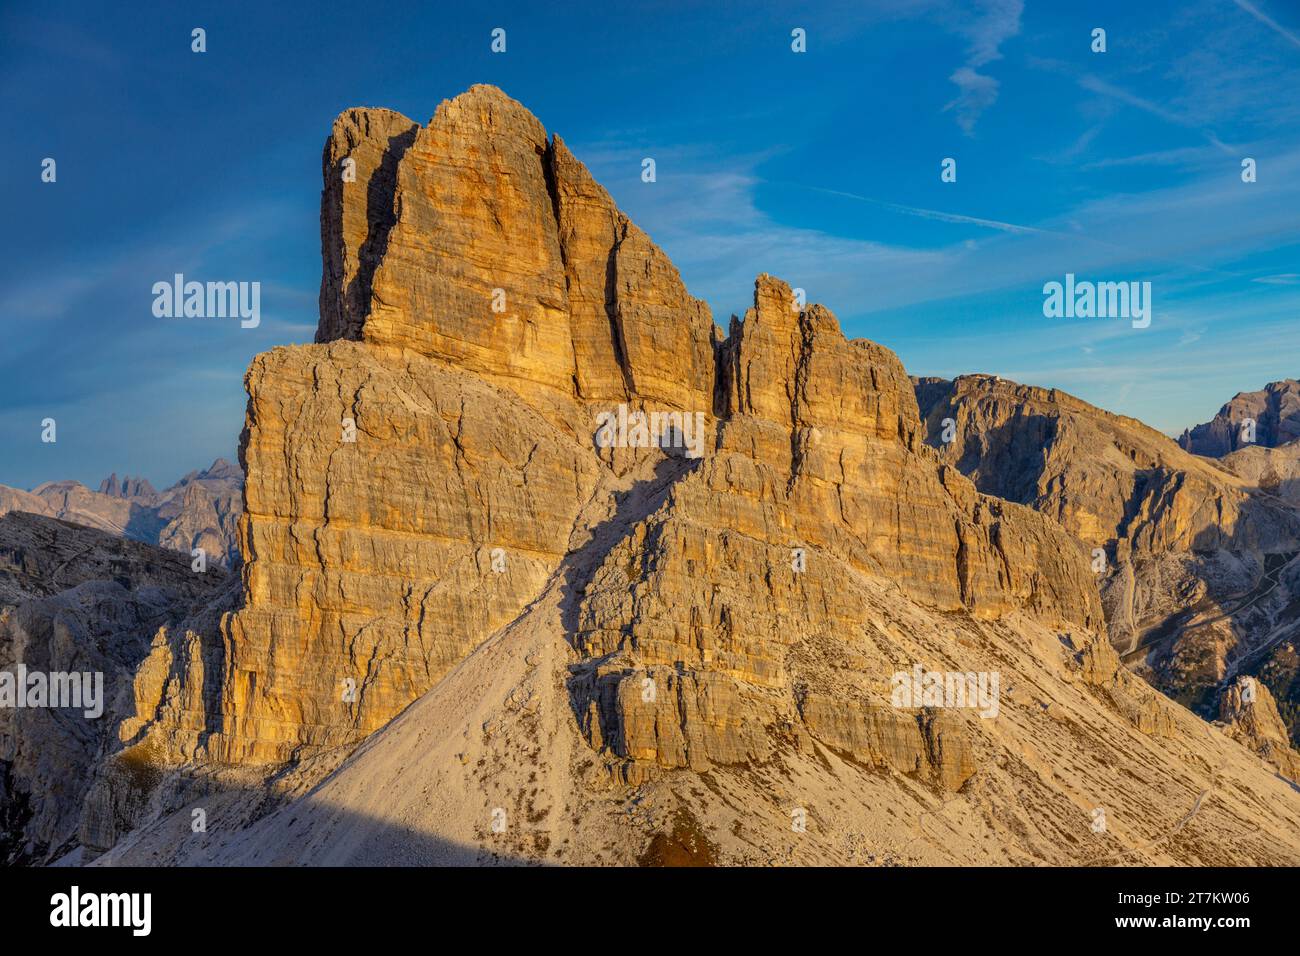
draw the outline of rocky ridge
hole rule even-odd
[[[20,666],[33,673],[102,674],[101,714],[87,719],[85,708],[15,708],[12,701],[0,708],[0,862],[45,864],[86,843],[88,834],[97,828],[115,832],[115,819],[133,820],[151,771],[128,760],[119,762],[118,727],[134,708],[134,679],[154,637],[179,623],[188,611],[206,604],[227,584],[227,576],[215,568],[203,574],[192,572],[189,558],[50,517],[15,511],[0,517],[0,672],[15,676]],[[112,791],[116,796],[96,805],[92,794]]]
[[[1260,674],[1272,662],[1295,657],[1289,637],[1300,624],[1295,596],[1300,594],[1300,518],[1276,474],[1286,449],[1239,449],[1218,462],[1188,453],[1166,437],[1135,420],[1113,415],[1062,392],[1021,385],[989,376],[971,375],[954,380],[918,379],[915,384],[926,418],[927,440],[982,490],[1026,504],[1050,516],[1094,551],[1110,638],[1133,668],[1167,693],[1210,718],[1220,710],[1220,699],[1239,670]],[[1292,682],[1284,665],[1272,683],[1290,697]],[[952,442],[943,441],[945,421],[951,422]],[[1300,731],[1288,706],[1292,734]]]

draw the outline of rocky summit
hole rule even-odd
[[[1273,699],[1234,691],[1215,726],[1129,673],[1107,627],[1111,585],[1099,590],[1097,547],[1114,567],[1175,553],[1282,554],[1294,515],[1280,502],[1270,511],[1237,478],[1124,419],[1076,426],[1033,409],[1047,398],[995,389],[996,402],[957,401],[953,383],[915,383],[887,347],[845,336],[828,307],[802,304],[783,280],[759,274],[748,311],[721,329],[666,256],[614,203],[560,138],[501,90],[480,85],[440,105],[424,126],[386,109],[351,108],[337,118],[323,150],[321,319],[314,344],[276,348],[253,359],[239,459],[246,477],[237,536],[241,582],[161,622],[139,657],[80,815],[78,853],[99,863],[425,864],[429,863],[1284,864],[1300,863],[1300,792],[1278,771],[1295,769]],[[1129,588],[1130,618],[1145,623],[1155,588]],[[957,418],[958,448],[933,442],[934,417]],[[109,481],[108,498],[148,490]]]
[[[1178,441],[1182,447],[1198,454],[1214,457],[1222,457],[1234,451],[1252,446],[1269,448],[1284,445],[1300,438],[1300,382],[1288,379],[1267,384],[1262,390],[1238,394],[1221,408],[1212,420],[1185,431]]]

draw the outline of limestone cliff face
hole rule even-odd
[[[222,623],[225,652],[221,733],[207,742],[211,755],[227,761],[286,759],[298,749],[342,744],[370,734],[418,696],[487,635],[519,614],[565,552],[579,502],[589,496],[598,466],[589,450],[539,417],[513,414],[517,397],[414,354],[389,353],[354,343],[275,350],[256,359],[247,377],[250,396],[247,433],[242,455],[248,474],[243,542],[246,555],[244,607]],[[344,418],[355,423],[355,441],[342,441]]]
[[[845,341],[832,314],[820,306],[798,312],[789,286],[763,275],[756,284],[754,309],[736,321],[720,353],[721,417],[716,447],[696,466],[684,470],[663,492],[664,502],[631,528],[581,587],[574,640],[590,661],[573,684],[590,740],[621,755],[668,768],[766,760],[778,744],[768,729],[780,725],[796,738],[809,734],[869,762],[923,773],[955,789],[974,771],[965,741],[947,716],[900,713],[890,707],[886,676],[912,664],[889,653],[872,626],[877,599],[859,579],[887,579],[920,605],[992,620],[1018,608],[1053,626],[1090,628],[1102,625],[1098,600],[1081,547],[1030,510],[981,496],[956,470],[941,465],[920,443],[919,418],[909,381],[896,357],[874,343]],[[848,646],[858,655],[838,696],[826,692],[823,651],[838,659]],[[641,689],[649,677],[657,692],[647,701]]]
[[[346,111],[336,119],[322,156],[321,240],[323,263],[317,341],[358,338],[361,318],[368,312],[375,266],[384,254],[395,215],[394,198],[397,164],[414,138],[418,124],[391,110],[358,108]]]
[[[714,328],[706,305],[688,295],[674,266],[623,214],[557,136],[553,141],[533,114],[492,87],[476,87],[440,105],[427,126],[407,128],[407,120],[383,110],[351,110],[339,118],[328,144],[322,218],[326,268],[318,342],[344,337],[414,350],[493,380],[505,380],[526,391],[539,386],[563,396],[595,401],[634,396],[680,408],[711,409]],[[341,183],[338,164],[348,156],[357,160],[358,183]]]
[[[900,361],[888,349],[865,340],[845,341],[833,314],[819,305],[797,312],[789,286],[761,275],[756,286],[755,305],[741,322],[735,321],[721,357],[725,418],[717,456],[708,463],[716,473],[728,452],[743,454],[784,484],[792,513],[807,530],[808,543],[820,546],[848,538],[845,557],[854,565],[899,582],[912,595],[944,609],[963,608],[993,617],[1014,607],[1030,606],[1046,620],[1069,621],[1086,627],[1100,624],[1093,588],[1075,545],[1031,512],[980,494],[955,470],[941,463],[923,444],[915,396]],[[722,491],[738,491],[719,482]]]
[[[842,572],[893,581],[923,605],[991,620],[1021,610],[1048,624],[1098,628],[1102,613],[1082,547],[1031,510],[987,497],[923,446],[912,386],[895,355],[867,341],[847,342],[827,309],[798,310],[786,284],[760,276],[753,308],[722,343],[704,304],[688,295],[674,266],[621,212],[558,138],[501,91],[482,86],[441,105],[424,128],[386,111],[350,110],[337,120],[324,160],[322,318],[316,346],[277,349],[254,360],[241,456],[246,473],[243,606],[220,622],[220,633],[159,648],[156,669],[176,670],[180,704],[156,680],[141,685],[140,714],[169,714],[149,731],[165,751],[232,762],[273,762],[357,741],[387,722],[558,578],[567,585],[566,625],[583,662],[571,681],[574,706],[592,745],[632,764],[670,766],[749,759],[765,751],[765,727],[792,717],[837,739],[862,742],[876,726],[889,759],[958,784],[970,763],[932,715],[876,718],[831,713],[842,703],[801,691],[791,659],[799,642],[862,629],[865,614]],[[621,405],[700,417],[699,458],[679,448],[602,448],[595,440],[597,416]],[[667,689],[648,712],[619,687],[642,668],[666,668]],[[860,707],[880,707],[884,683],[860,682]],[[657,740],[653,728],[673,726],[694,743]],[[221,672],[216,699],[192,674]],[[807,571],[790,571],[793,548],[804,549]]]
[[[925,402],[926,440],[985,492],[1028,505],[1052,517],[1083,542],[1111,549],[1111,560],[1123,560],[1132,552],[1225,548],[1273,549],[1290,541],[1299,527],[1288,509],[1274,511],[1251,501],[1247,484],[1224,470],[1182,451],[1167,437],[1135,420],[1103,411],[1061,391],[1025,386],[983,375],[967,375],[950,382],[921,380],[915,389]],[[954,440],[944,442],[944,419],[953,420]]]
[[[1196,454],[1214,457],[1222,457],[1237,450],[1255,445],[1263,447],[1277,447],[1300,438],[1300,382],[1289,379],[1268,384],[1260,391],[1240,393],[1222,407],[1211,421],[1185,430],[1178,443],[1185,449]],[[1253,439],[1248,440],[1242,428],[1248,421],[1255,424]]]

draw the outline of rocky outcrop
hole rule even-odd
[[[387,236],[397,215],[394,200],[397,164],[413,139],[419,125],[392,110],[358,108],[346,111],[336,121],[321,158],[323,180],[321,228],[323,262],[318,341],[359,338],[360,319],[368,312],[374,269],[386,250]],[[362,196],[345,201],[360,189]]]
[[[1293,781],[1300,781],[1300,754],[1291,744],[1290,735],[1279,714],[1273,695],[1263,683],[1252,677],[1240,677],[1223,690],[1219,704],[1219,720],[1225,724],[1227,734],[1278,768],[1280,772]]]
[[[767,759],[731,762],[699,740],[754,742],[714,678],[676,682],[675,669],[633,678],[622,689],[638,703],[624,712],[636,718],[653,712],[645,702],[689,700],[685,726],[668,718],[628,736],[657,741],[655,759],[673,739],[710,762],[669,769],[599,751],[575,731],[569,680],[576,659],[565,634],[570,584],[564,575],[552,580],[521,616],[481,644],[431,689],[324,777],[286,801],[230,791],[193,797],[123,839],[103,860],[108,864],[401,865],[548,863],[635,865],[687,820],[719,864],[1091,864],[1276,865],[1300,859],[1296,792],[1257,757],[1125,672],[1104,636],[1056,632],[1015,614],[994,622],[935,612],[911,601],[888,581],[843,574],[871,609],[868,628],[800,641],[790,657],[801,675],[794,688],[795,711],[758,730],[774,743]],[[1000,711],[986,720],[963,708],[934,707],[917,714],[852,698],[849,687],[891,659],[923,661],[927,668],[993,670],[1001,675]],[[207,813],[208,833],[190,832],[191,814],[201,808]],[[584,534],[570,559],[584,566]]]
[[[1300,437],[1300,382],[1288,379],[1270,383],[1262,390],[1238,394],[1221,408],[1211,421],[1184,431],[1179,440],[1180,446],[1192,453],[1218,458],[1253,444],[1265,447],[1282,446]]]
[[[579,589],[574,641],[591,663],[574,683],[590,739],[622,755],[668,767],[768,759],[775,745],[763,728],[799,712],[838,743],[871,738],[879,724],[869,714],[888,699],[886,683],[861,676],[839,722],[811,697],[798,709],[790,691],[807,680],[794,664],[800,644],[864,632],[872,604],[849,573],[892,580],[912,601],[937,609],[993,620],[1014,609],[1028,610],[1050,626],[1100,627],[1100,609],[1082,548],[1029,510],[981,496],[956,470],[941,465],[920,442],[919,417],[908,379],[895,355],[872,343],[845,341],[832,314],[820,306],[796,312],[789,286],[763,275],[756,284],[755,303],[720,350],[720,418],[715,448],[664,490],[665,501],[632,527]],[[856,751],[864,757],[931,770],[935,765],[916,720],[909,717],[913,747],[904,761],[889,742]],[[665,699],[643,702],[634,687],[644,674],[663,674],[671,668],[680,676]],[[721,712],[693,718],[704,696]],[[878,661],[889,674],[911,663]],[[959,769],[938,771],[949,782],[963,778]],[[694,742],[675,728],[699,726]]]
[[[1300,442],[1292,442],[1276,447],[1253,445],[1243,447],[1222,457],[1219,462],[1227,470],[1251,483],[1259,492],[1282,500],[1294,506],[1300,504]]]
[[[116,473],[112,473],[101,484],[98,490],[99,494],[117,498],[138,499],[148,502],[156,498],[158,493],[146,479],[137,477],[125,476],[120,483]]]
[[[766,725],[798,713],[787,658],[793,645],[831,627],[861,627],[862,613],[836,583],[837,568],[898,580],[918,602],[987,619],[1023,609],[1047,622],[1097,626],[1102,614],[1082,550],[1033,512],[984,497],[919,443],[917,406],[904,370],[888,349],[846,340],[824,307],[798,312],[784,283],[761,276],[752,309],[721,346],[705,306],[689,296],[667,258],[634,226],[560,142],[500,91],[479,87],[443,105],[411,139],[401,117],[375,110],[343,113],[327,145],[321,221],[325,263],[319,345],[275,350],[253,362],[241,458],[247,473],[242,607],[205,640],[184,639],[164,651],[170,669],[200,669],[220,645],[220,699],[158,700],[156,681],[142,688],[138,712],[186,715],[146,731],[163,752],[232,762],[274,762],[359,740],[387,722],[559,577],[565,580],[572,643],[586,661],[571,678],[572,701],[592,744],[637,768],[748,761],[768,753]],[[595,422],[618,404],[698,418],[698,450],[597,446]],[[967,770],[950,733],[947,760],[936,762],[936,721],[911,717],[925,767],[951,784]],[[674,669],[651,710],[619,687],[644,669]],[[583,566],[572,561],[575,535],[594,512],[610,539],[578,546]],[[805,551],[812,570],[785,573],[794,547]],[[638,584],[636,568],[656,567],[653,584]],[[881,692],[864,682],[858,693],[865,705]],[[355,158],[355,183],[334,175]],[[700,560],[705,554],[728,554],[721,567]]]
[[[44,482],[33,489],[30,493],[44,503],[44,513],[111,534],[136,540],[154,538],[160,525],[151,509],[136,502],[95,492],[78,482],[70,480]]]
[[[426,127],[408,128],[406,119],[382,110],[349,110],[339,118],[326,148],[326,185],[322,195],[323,253],[327,265],[321,300],[339,304],[323,311],[316,341],[348,338],[414,350],[494,381],[508,381],[523,392],[540,390],[588,401],[635,397],[690,409],[711,409],[714,329],[706,305],[688,296],[676,270],[659,249],[624,216],[558,137],[551,141],[539,121],[517,103],[491,87],[478,87],[440,106]],[[344,158],[356,159],[357,183],[343,183],[333,171]]]
[[[244,606],[221,624],[220,732],[203,736],[206,755],[227,762],[272,762],[357,741],[387,722],[497,629],[513,620],[557,574],[568,580],[572,641],[586,662],[571,679],[574,704],[593,745],[635,765],[664,768],[748,761],[770,752],[765,726],[796,713],[788,654],[797,641],[836,627],[860,628],[863,614],[838,584],[844,568],[899,581],[910,597],[939,609],[990,619],[1022,609],[1053,625],[1098,626],[1102,615],[1082,549],[1032,511],[987,498],[921,446],[911,385],[896,356],[871,342],[847,342],[825,308],[797,311],[788,285],[763,275],[756,284],[755,307],[720,346],[706,307],[688,295],[670,262],[616,207],[567,149],[518,104],[492,88],[476,88],[441,107],[395,161],[393,215],[380,256],[367,266],[359,230],[376,231],[372,197],[388,193],[383,145],[402,124],[390,114],[345,112],[328,144],[323,209],[326,269],[324,299],[339,306],[323,319],[316,346],[275,350],[257,359],[248,375],[249,409],[241,454],[246,473]],[[616,403],[698,417],[698,458],[679,448],[596,448],[596,421]],[[609,521],[625,537],[585,548],[583,568],[566,564],[576,523],[613,496]],[[925,768],[952,784],[967,770],[950,733],[946,759],[938,760],[934,722],[911,719]],[[675,668],[650,708],[620,687],[646,669]],[[359,151],[357,183],[331,182],[344,145]],[[162,726],[164,749],[191,754],[199,741]],[[805,549],[812,570],[789,572],[792,548]],[[350,293],[369,268],[370,300]],[[494,289],[500,289],[506,310],[493,312]],[[140,700],[141,713],[155,712],[161,702]]]
[[[7,514],[11,512],[22,512],[53,517],[53,511],[43,498],[23,490],[0,485],[0,515]]]
[[[162,547],[190,553],[196,548],[203,548],[208,560],[227,568],[235,568],[241,560],[237,540],[237,530],[243,502],[243,474],[239,466],[218,458],[208,469],[189,473],[178,482],[158,495],[155,507],[157,518],[162,525],[157,534],[156,543]]]
[[[1130,554],[1215,549],[1281,551],[1297,538],[1300,524],[1289,509],[1272,508],[1267,501],[1253,501],[1246,483],[1212,464],[1184,452],[1163,435],[1133,419],[1108,413],[1058,390],[1025,386],[990,376],[968,375],[943,384],[941,380],[917,380],[916,393],[924,401],[925,439],[986,493],[1026,504],[1051,517],[1086,544],[1108,548],[1111,561],[1124,561]],[[945,441],[945,420],[951,420],[951,441]]]
[[[256,359],[248,375],[249,417],[242,457],[249,476],[246,489],[244,607],[222,624],[227,657],[221,701],[222,731],[207,742],[212,757],[233,762],[284,760],[300,749],[352,743],[386,723],[491,632],[516,616],[563,556],[578,507],[595,484],[597,465],[591,452],[539,416],[510,414],[517,397],[416,355],[389,356],[355,343],[275,350]],[[344,441],[344,419],[354,422],[356,441]]]

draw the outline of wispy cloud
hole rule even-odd
[[[966,62],[951,74],[950,79],[958,88],[959,94],[944,107],[945,111],[954,111],[959,125],[967,135],[972,135],[975,125],[982,113],[996,102],[999,90],[999,80],[978,70],[1001,57],[1000,47],[1003,42],[1019,33],[1024,0],[984,0],[980,13],[958,30],[969,42]]]
[[[1290,213],[1300,194],[1300,150],[1271,159],[1269,181],[1247,186],[1212,165],[1188,181],[1143,193],[1083,198],[1046,220],[1024,223],[902,203],[841,189],[769,179],[760,175],[761,157],[710,156],[703,149],[668,154],[674,173],[648,188],[638,180],[637,152],[602,150],[590,155],[578,145],[575,150],[634,220],[660,244],[679,267],[690,290],[710,302],[719,316],[743,309],[756,272],[771,272],[807,289],[810,297],[845,315],[861,317],[949,302],[956,308],[963,298],[1016,291],[1026,315],[1042,305],[1035,297],[1043,282],[1070,271],[1080,275],[1115,275],[1118,270],[1156,281],[1162,302],[1179,290],[1247,282],[1264,268],[1242,274],[1233,264],[1286,242],[1294,231]],[[760,191],[794,191],[832,197],[934,224],[922,247],[834,235],[810,226],[773,218],[759,202]],[[1090,345],[1099,334],[1128,335],[1118,327],[1080,329]],[[887,219],[878,226],[882,235],[895,234]],[[987,230],[986,236],[971,238],[971,228]]]
[[[1098,121],[1085,129],[1069,147],[1043,157],[1048,162],[1059,164],[1071,164],[1086,152],[1103,129],[1105,125],[1105,121]]]
[[[1221,163],[1221,152],[1217,147],[1207,146],[1180,147],[1126,156],[1107,157],[1086,164],[1081,168],[1089,170],[1104,169],[1129,166],[1162,165],[1176,166],[1191,165],[1203,165],[1210,161]]]

